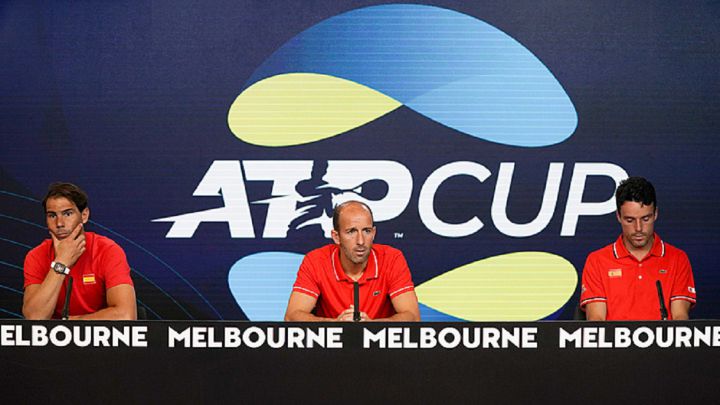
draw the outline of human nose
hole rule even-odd
[[[364,232],[358,232],[358,236],[356,240],[357,245],[359,245],[361,246],[365,244],[365,237],[363,233]]]
[[[64,220],[62,217],[62,215],[58,215],[55,220],[57,229],[58,228],[63,228],[64,226]]]
[[[642,232],[643,230],[643,224],[642,219],[637,219],[635,222],[635,231],[638,232]]]

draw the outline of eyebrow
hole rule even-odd
[[[345,228],[345,231],[358,230],[371,230],[375,227],[373,226],[369,226],[371,227],[364,227],[360,228],[356,227],[351,227]]]
[[[60,213],[73,212],[74,210],[73,208],[69,208],[61,211],[58,212]],[[47,212],[46,210],[46,214],[54,214],[58,213],[56,211],[52,211],[48,210]]]
[[[653,216],[653,213],[652,213],[638,217],[631,216],[627,215],[625,216],[621,216],[622,219],[629,219],[644,218]]]

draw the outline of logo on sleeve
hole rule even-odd
[[[691,293],[695,294],[696,292],[695,288],[691,286],[688,286],[688,291]]]

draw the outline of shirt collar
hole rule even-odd
[[[654,239],[653,244],[648,255],[649,256],[651,255],[659,257],[664,257],[666,249],[665,248],[665,243],[661,239],[657,233],[653,234]],[[630,254],[624,245],[622,235],[622,233],[618,238],[613,244],[613,253],[616,259],[622,258],[627,256],[631,256]]]
[[[369,280],[379,278],[379,268],[376,253],[374,248],[372,248],[362,276],[357,281],[361,284]],[[339,256],[339,250],[336,246],[331,253],[331,262],[336,281],[342,281],[344,280],[352,283],[354,280],[350,279],[343,270]]]

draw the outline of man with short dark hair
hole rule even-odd
[[[371,210],[366,204],[356,201],[347,201],[334,208],[332,236],[334,243],[314,250],[306,255],[300,267],[288,304],[285,317],[285,321],[354,321],[354,291],[359,291],[359,321],[420,321],[418,302],[407,263],[401,251],[386,245],[372,244],[376,233]]]
[[[24,287],[23,314],[28,319],[41,319],[60,318],[64,306],[68,277],[73,278],[69,307],[69,319],[92,319],[97,320],[136,319],[136,297],[129,267],[124,251],[111,239],[84,230],[90,214],[86,192],[71,183],[52,183],[42,203],[51,240],[47,239],[27,254],[24,265]]]
[[[592,253],[588,256],[582,276],[581,297],[581,306],[586,312],[588,320],[661,320],[661,307],[656,282],[660,281],[665,309],[669,309],[667,319],[684,320],[689,319],[689,311],[696,302],[696,294],[692,268],[685,252],[663,241],[654,231],[654,224],[658,216],[655,189],[649,181],[640,177],[631,177],[621,182],[616,192],[617,219],[621,225],[622,233],[614,243]]]

